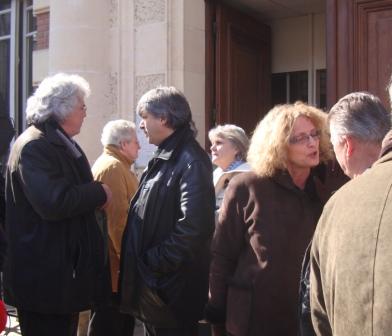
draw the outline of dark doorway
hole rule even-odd
[[[206,130],[218,124],[231,123],[243,127],[249,135],[252,132],[258,122],[270,108],[271,96],[271,78],[270,63],[271,55],[270,28],[251,17],[227,6],[218,1],[206,0],[206,66],[207,70],[206,81]]]

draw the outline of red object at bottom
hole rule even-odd
[[[7,320],[7,313],[4,302],[1,299],[0,301],[0,332],[4,331],[6,326]]]

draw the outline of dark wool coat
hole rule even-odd
[[[58,125],[52,121],[35,126],[30,126],[16,141],[11,151],[6,175],[6,234],[8,242],[8,253],[4,273],[5,302],[20,309],[36,312],[64,314],[89,309],[97,297],[97,293],[102,293],[101,283],[101,274],[104,263],[103,238],[95,218],[94,210],[105,203],[106,197],[104,190],[98,182],[93,182],[87,159],[81,149],[76,144],[74,149],[67,145],[59,134]],[[80,157],[76,158],[78,152]]]
[[[140,319],[156,327],[174,327],[190,325],[201,319],[204,306],[207,300],[208,290],[209,249],[214,227],[214,216],[215,200],[212,179],[212,165],[207,155],[197,142],[189,128],[176,131],[160,145],[154,157],[150,162],[142,177],[138,191],[132,201],[127,223],[122,242],[120,280],[121,307],[123,311],[131,313]]]
[[[391,265],[392,255],[392,153],[383,149],[384,156],[374,163],[372,167],[359,176],[350,181],[337,192],[326,205],[317,227],[312,245],[310,286],[311,290],[311,311],[313,324],[317,335],[323,336],[380,335],[390,335],[392,328],[392,269]]]
[[[297,188],[293,183],[289,174],[282,171],[272,178],[260,177],[250,172],[238,175],[232,179],[226,191],[212,246],[213,255],[210,272],[210,289],[211,297],[206,313],[212,313],[211,319],[226,321],[226,329],[231,335],[240,336],[296,336],[298,329],[298,292],[302,260],[307,246],[311,239],[322,208],[322,204],[316,192],[315,177],[310,174],[304,191]]]

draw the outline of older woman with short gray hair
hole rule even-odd
[[[244,130],[238,126],[230,124],[226,124],[224,125],[219,125],[209,131],[208,135],[211,142],[211,147],[212,163],[217,166],[213,173],[213,178],[215,190],[216,202],[216,210],[219,210],[221,204],[224,196],[224,192],[231,178],[237,174],[242,172],[249,171],[250,167],[246,162],[246,157],[249,145],[249,140]]]

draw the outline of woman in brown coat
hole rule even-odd
[[[325,113],[301,102],[291,105],[283,105],[273,108],[259,124],[254,132],[248,154],[248,161],[253,171],[236,176],[231,180],[225,194],[212,245],[213,257],[210,272],[210,299],[206,309],[206,318],[215,325],[225,325],[227,334],[237,336],[296,336],[298,328],[298,293],[301,265],[305,250],[311,239],[322,208],[322,203],[318,194],[319,181],[312,173],[312,168],[331,157],[329,138],[326,129]],[[219,327],[215,327],[215,332],[217,336]]]

